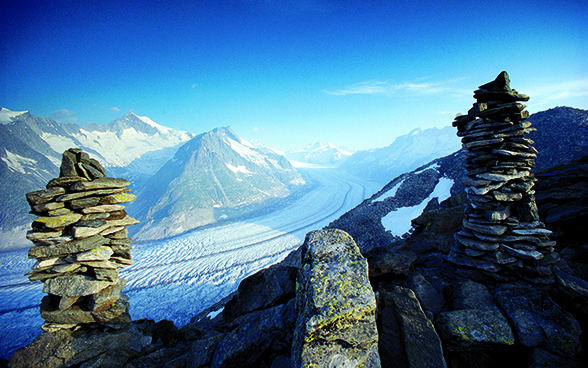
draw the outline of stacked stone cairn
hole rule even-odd
[[[473,94],[477,101],[466,115],[458,115],[453,123],[462,139],[462,145],[466,152],[466,174],[464,181],[469,202],[466,209],[462,230],[455,235],[456,241],[449,255],[449,260],[463,269],[476,270],[498,281],[511,281],[518,278],[540,284],[553,284],[552,265],[559,260],[558,254],[553,252],[555,243],[548,238],[551,233],[539,219],[533,188],[536,180],[531,172],[537,154],[533,141],[524,136],[536,130],[526,119],[530,116],[521,101],[528,101],[529,97],[510,88],[510,80],[507,72],[501,72],[495,80],[479,87]]]
[[[130,183],[124,179],[106,177],[105,171],[98,161],[79,149],[72,148],[64,152],[59,177],[51,180],[44,190],[35,191],[25,195],[33,213],[36,217],[26,237],[35,244],[28,252],[29,258],[38,260],[27,275],[30,281],[40,281],[44,283],[43,292],[48,294],[41,302],[41,315],[45,322],[42,327],[45,332],[74,328],[79,325],[90,325],[101,324],[119,329],[131,321],[128,311],[128,297],[120,293],[126,284],[126,280],[119,278],[119,269],[131,264],[131,243],[126,226],[139,223],[134,219],[129,217],[120,203],[133,201],[136,197],[127,187]]]

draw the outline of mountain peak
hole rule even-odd
[[[3,124],[7,124],[13,121],[13,119],[20,115],[30,112],[28,110],[24,111],[12,111],[4,107],[3,107],[1,108],[0,109],[0,123]]]

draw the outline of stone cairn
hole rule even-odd
[[[528,101],[529,97],[510,88],[510,81],[507,72],[501,72],[495,80],[479,87],[473,94],[477,101],[466,115],[458,115],[453,123],[462,139],[462,145],[466,153],[466,174],[464,181],[469,202],[466,208],[462,230],[455,235],[456,241],[449,255],[449,260],[458,266],[478,270],[498,281],[508,281],[517,276],[533,283],[549,284],[554,283],[550,266],[559,260],[558,253],[553,253],[555,242],[548,239],[551,233],[539,219],[533,187],[536,180],[531,172],[537,153],[532,140],[524,137],[535,130],[526,119],[530,116],[521,101]]]
[[[30,281],[40,281],[44,283],[43,292],[48,294],[41,302],[41,315],[45,322],[42,327],[45,332],[73,328],[82,324],[99,324],[119,328],[131,321],[128,311],[128,297],[121,293],[127,281],[118,277],[119,269],[131,264],[131,243],[126,226],[139,223],[127,215],[121,203],[133,201],[136,197],[127,187],[130,183],[124,179],[106,177],[105,171],[98,161],[79,149],[72,148],[64,152],[59,177],[51,180],[44,190],[35,191],[25,195],[33,213],[36,217],[26,237],[35,244],[28,252],[29,258],[38,260],[27,275]]]

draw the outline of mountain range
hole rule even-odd
[[[49,118],[36,116],[27,111],[16,112],[2,107],[0,111],[0,238],[3,249],[30,245],[24,236],[33,218],[28,214],[29,209],[24,197],[25,193],[43,188],[49,180],[59,175],[59,169],[63,152],[71,147],[79,147],[101,162],[111,176],[123,176],[134,182],[142,180],[156,172],[166,161],[172,157],[180,144],[192,138],[194,134],[187,132],[174,130],[160,125],[148,118],[138,116],[131,112],[107,124],[91,124],[82,126],[74,124],[63,124]]]
[[[138,199],[128,209],[137,214],[142,223],[136,235],[136,239],[157,239],[176,235],[196,227],[242,216],[259,208],[259,205],[271,199],[286,197],[298,188],[302,187],[305,182],[286,158],[262,147],[258,147],[239,137],[227,126],[197,136],[180,147],[172,159],[165,163],[161,169],[144,184],[138,192]]]
[[[452,127],[445,127],[440,129],[434,128],[424,130],[415,129],[408,134],[397,137],[392,144],[386,147],[357,152],[341,165],[342,168],[355,175],[384,184],[397,176],[414,169],[436,158],[444,156],[454,152],[461,148],[461,144]]]
[[[390,244],[408,236],[419,222],[413,221],[425,212],[460,205],[459,201],[464,199],[457,195],[465,190],[462,180],[465,175],[465,155],[462,149],[449,155],[435,159],[409,172],[402,173],[387,183],[382,189],[350,211],[330,224],[328,228],[335,228],[345,230],[353,237],[363,251],[368,251],[383,244]],[[528,119],[537,130],[529,134],[538,152],[534,172],[538,173],[579,160],[588,153],[588,110],[565,107],[558,107],[533,114]],[[446,199],[448,203],[440,205]],[[462,218],[457,217],[460,223]]]
[[[311,165],[325,167],[336,167],[340,166],[348,160],[352,155],[354,153],[347,149],[340,148],[331,143],[324,144],[320,142],[314,142],[302,149],[286,151],[284,155],[296,166],[302,166]]]

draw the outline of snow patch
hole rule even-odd
[[[228,163],[225,164],[227,168],[236,174],[240,173],[245,174],[252,174],[246,167],[242,165],[234,166]]]
[[[12,111],[6,108],[1,108],[0,111],[0,123],[4,124],[8,124],[9,123],[16,117],[20,115],[29,112],[27,111]]]
[[[397,191],[404,181],[404,179],[402,180],[389,190],[382,194],[378,197],[371,202],[383,201],[388,198],[393,197],[396,195]]]
[[[224,310],[224,307],[216,311],[211,311],[213,312],[208,313],[206,317],[210,319],[213,319]]]
[[[440,166],[437,162],[433,162],[435,163],[432,163],[422,169],[412,173],[415,175],[417,175],[427,170],[432,169],[436,170],[437,172],[440,167]]]
[[[414,206],[399,208],[389,213],[381,219],[382,224],[386,230],[391,232],[395,236],[402,236],[408,232],[409,232],[412,227],[411,220],[421,215],[429,201],[436,197],[440,202],[450,197],[450,190],[454,183],[453,179],[442,177],[431,194],[419,204]]]
[[[5,149],[6,157],[1,158],[8,166],[9,170],[23,174],[26,174],[25,165],[30,167],[35,165],[38,163],[34,160],[12,153]]]

